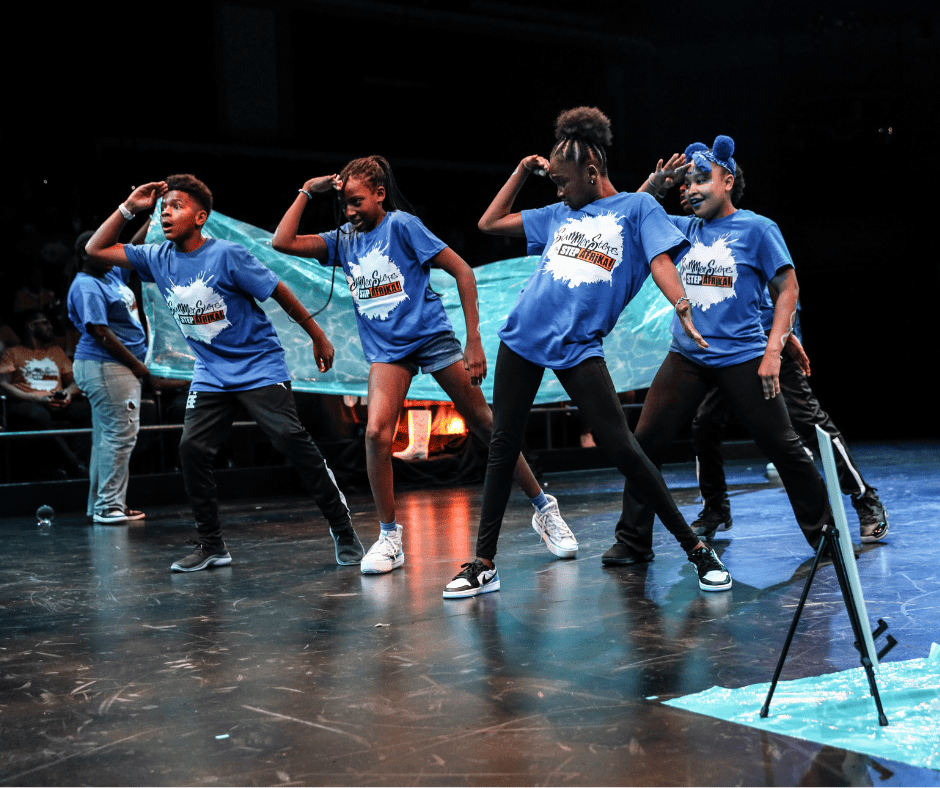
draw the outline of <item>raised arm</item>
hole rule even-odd
[[[487,375],[487,363],[483,349],[479,325],[479,315],[478,298],[475,277],[471,268],[463,259],[448,247],[439,252],[432,260],[432,264],[451,274],[455,279],[464,315],[467,333],[466,344],[464,355],[464,367],[469,372],[472,385],[479,386]]]
[[[675,265],[668,253],[662,253],[653,259],[651,263],[651,274],[654,281],[669,301],[673,305],[684,331],[699,347],[704,349],[710,347],[694,326],[691,313],[691,303],[686,294]]]
[[[779,379],[780,357],[792,332],[796,316],[796,309],[799,297],[799,288],[795,271],[792,267],[786,266],[778,271],[768,284],[768,289],[774,305],[774,319],[768,338],[767,346],[758,373],[761,378],[765,399],[774,398],[780,391]]]
[[[148,183],[135,188],[131,195],[105,220],[85,246],[86,252],[92,258],[125,268],[131,267],[124,251],[124,244],[117,242],[121,232],[128,221],[139,212],[153,210],[158,199],[168,192],[167,184],[161,181]]]
[[[272,240],[272,246],[276,251],[297,256],[316,259],[322,262],[328,261],[328,245],[319,235],[298,235],[300,221],[307,204],[314,194],[326,192],[334,188],[338,189],[342,186],[336,174],[309,179],[304,185],[278,225]]]
[[[537,172],[542,175],[548,174],[549,162],[543,156],[531,155],[523,159],[486,210],[478,223],[479,229],[485,233],[515,237],[524,237],[525,233],[520,213],[511,213],[511,209],[518,194],[531,172]]]
[[[655,169],[637,190],[639,192],[646,192],[661,199],[665,194],[680,178],[684,178],[686,173],[691,166],[692,162],[685,163],[685,154],[674,154],[664,163],[662,159],[658,161]]]
[[[282,307],[291,320],[299,325],[310,337],[313,343],[313,351],[319,370],[324,373],[331,368],[334,360],[335,350],[333,346],[322,329],[288,286],[279,281],[271,297]]]

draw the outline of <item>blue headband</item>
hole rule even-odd
[[[688,146],[685,150],[685,154],[686,160],[691,160],[696,152],[706,151],[709,147],[703,143],[699,142],[695,142]]]
[[[732,156],[735,148],[733,139],[724,135],[720,135],[715,139],[712,149],[692,153],[692,157],[696,167],[704,171],[711,171],[711,164],[717,164],[735,176],[736,171],[736,164]],[[688,148],[694,148],[701,143],[695,143]]]

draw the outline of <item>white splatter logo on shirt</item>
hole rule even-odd
[[[385,254],[387,247],[381,248],[377,243],[369,252],[360,256],[358,264],[354,262],[350,264],[350,273],[347,277],[348,284],[359,314],[368,319],[386,319],[395,308],[410,297],[404,292],[405,280],[400,268]]]
[[[622,261],[623,235],[617,214],[606,213],[599,216],[586,216],[568,219],[555,233],[555,237],[546,257],[545,269],[557,280],[567,284],[571,289],[583,284],[600,283],[612,284],[612,272]]]
[[[165,297],[169,307],[185,337],[208,344],[226,328],[232,325],[227,318],[227,306],[224,300],[209,284],[211,277],[203,274],[184,285],[172,285]]]
[[[26,380],[33,391],[52,391],[58,388],[60,383],[60,370],[51,358],[28,359],[21,368],[22,377]]]
[[[736,295],[734,287],[738,275],[736,262],[728,243],[728,236],[722,236],[707,246],[700,241],[695,241],[681,262],[680,276],[688,296],[694,305],[705,311],[710,307]]]
[[[140,325],[140,321],[136,298],[132,290],[125,284],[121,283],[117,287],[118,292],[128,311],[129,315],[133,321]]]

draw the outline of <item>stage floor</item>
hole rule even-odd
[[[738,687],[770,680],[812,561],[782,490],[765,482],[762,463],[730,465],[735,525],[712,542],[735,577],[730,593],[704,594],[676,542],[657,524],[655,562],[641,568],[603,568],[599,557],[610,545],[620,507],[621,479],[613,470],[552,474],[543,479],[581,543],[577,560],[559,560],[546,551],[530,526],[531,507],[518,490],[510,502],[497,559],[503,590],[468,600],[443,600],[442,588],[471,556],[482,487],[401,492],[398,520],[405,525],[405,566],[389,575],[371,576],[335,564],[327,527],[303,498],[243,501],[223,507],[232,565],[187,575],[168,571],[193,535],[188,511],[179,506],[148,510],[148,520],[128,526],[96,526],[77,515],[60,515],[48,536],[41,536],[32,518],[0,519],[3,560],[0,570],[0,785],[940,785],[940,773],[768,733],[662,705],[661,701],[716,686]],[[884,619],[899,642],[886,662],[924,657],[940,635],[940,576],[934,544],[940,519],[938,443],[853,445],[855,457],[889,509],[891,530],[884,543],[864,547],[858,565],[870,617]],[[860,665],[831,563],[818,574],[782,679],[838,672]],[[666,477],[689,521],[700,509],[692,466],[670,466]],[[378,532],[370,498],[350,497],[356,527],[367,548]]]

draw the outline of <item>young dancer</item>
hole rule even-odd
[[[311,338],[318,367],[323,373],[332,366],[334,350],[329,340],[290,289],[239,244],[205,237],[202,230],[212,208],[212,196],[206,185],[191,175],[175,175],[162,182],[152,182],[136,188],[95,233],[85,248],[94,260],[136,270],[144,281],[156,282],[196,358],[186,409],[180,454],[184,483],[193,509],[199,542],[192,554],[172,564],[172,571],[191,572],[233,561],[223,542],[212,462],[241,404],[270,439],[275,449],[288,456],[297,468],[303,482],[329,523],[338,564],[358,564],[364,551],[352,527],[346,501],[311,437],[297,418],[284,351],[271,322],[256,302],[272,297]],[[162,196],[161,222],[166,241],[159,245],[126,246],[117,241],[122,227],[138,212],[151,210]]]
[[[819,449],[816,425],[828,433],[832,439],[837,473],[843,494],[849,495],[859,518],[860,537],[863,544],[882,540],[889,532],[888,514],[874,487],[866,482],[841,432],[819,403],[809,383],[809,360],[799,346],[791,341],[781,355],[780,387],[792,425],[804,444],[818,455]],[[725,429],[731,416],[731,405],[720,387],[713,386],[703,400],[692,422],[692,437],[698,464],[699,482],[704,502],[703,509],[691,526],[693,531],[703,539],[710,539],[716,532],[730,530],[733,522],[720,449]],[[684,156],[670,158],[666,165],[650,175],[650,186],[655,188],[662,179],[662,191],[666,191],[681,176],[680,205],[684,213],[691,214],[693,210],[685,198],[687,185],[676,166],[692,162],[693,154],[708,149],[703,143],[695,143],[686,149]],[[774,305],[765,286],[760,307],[762,329],[768,335],[773,326]],[[737,165],[730,198],[733,207],[739,207],[745,187],[742,169]],[[793,335],[801,343],[799,311],[793,325]]]
[[[143,519],[144,512],[127,509],[125,502],[129,478],[129,461],[136,443],[140,424],[140,406],[142,382],[150,374],[144,362],[147,350],[146,338],[139,318],[136,297],[128,286],[132,272],[88,257],[84,247],[93,233],[85,232],[75,243],[82,267],[71,284],[68,293],[68,317],[81,334],[74,355],[73,370],[76,382],[89,400],[92,410],[92,447],[89,468],[90,484],[86,515],[97,523],[118,524]]]
[[[659,471],[645,456],[629,429],[603,357],[602,340],[613,328],[622,311],[650,274],[669,300],[692,345],[708,347],[691,322],[689,305],[671,257],[686,247],[688,242],[670,223],[661,207],[648,194],[618,193],[609,179],[606,149],[612,137],[608,118],[596,108],[581,107],[563,112],[556,121],[556,144],[548,160],[534,154],[523,159],[478,223],[483,232],[526,238],[530,251],[538,250],[543,257],[520,295],[501,331],[494,388],[495,424],[487,468],[476,555],[444,589],[444,598],[460,598],[498,590],[501,582],[494,562],[498,537],[508,497],[511,466],[523,439],[526,421],[545,369],[552,369],[589,424],[597,442],[623,474],[635,483],[696,566],[702,590],[719,591],[731,588],[731,576],[712,551],[695,537],[675,504]],[[536,210],[511,213],[512,205],[531,171],[545,170],[556,185],[561,202]],[[616,546],[601,559],[608,564],[630,564],[653,559],[649,546],[641,553]]]
[[[470,430],[489,444],[493,417],[478,386],[486,374],[486,362],[481,343],[475,278],[467,263],[425,228],[400,193],[387,160],[376,155],[350,162],[339,175],[327,175],[308,180],[279,224],[272,243],[276,250],[318,260],[322,265],[342,265],[353,298],[362,346],[370,367],[368,390],[369,403],[366,436],[367,471],[380,522],[380,535],[361,563],[362,573],[387,573],[403,564],[402,529],[396,518],[391,452],[395,429],[411,380],[419,370],[434,377],[451,399]],[[517,448],[513,475],[535,507],[532,525],[554,555],[565,558],[575,557],[579,545],[561,516],[555,498],[544,493]],[[299,222],[308,201],[316,194],[335,190],[340,192],[347,222],[337,230],[315,235],[298,235]],[[467,328],[467,347],[462,349],[437,294],[429,287],[430,268],[435,265],[455,277]]]
[[[766,218],[734,206],[732,198],[736,183],[733,139],[720,135],[711,150],[690,150],[693,168],[686,177],[688,187],[684,197],[695,216],[669,218],[692,241],[692,248],[683,256],[679,272],[689,297],[696,325],[708,343],[707,350],[689,341],[675,319],[672,326],[673,343],[648,392],[636,432],[637,440],[655,464],[694,414],[710,388],[717,385],[765,455],[776,465],[805,538],[813,548],[817,547],[824,527],[832,518],[825,485],[791,425],[780,390],[781,355],[790,340],[798,298],[798,286],[793,263],[777,225]],[[628,478],[624,492],[624,510],[616,530],[617,541],[640,553],[652,544],[653,512],[642,499],[642,493]],[[760,303],[766,286],[775,302],[772,325],[766,334],[760,323]],[[659,188],[650,175],[651,187]]]

